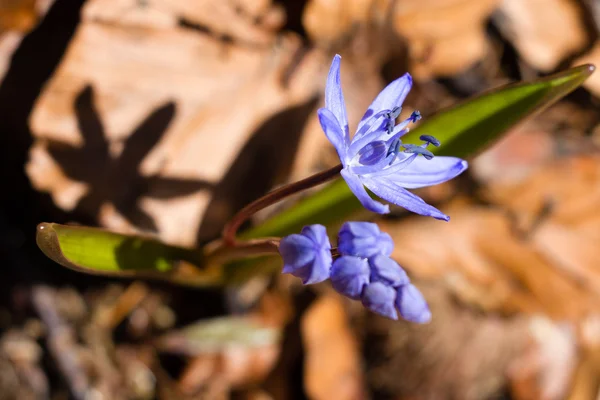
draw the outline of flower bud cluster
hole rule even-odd
[[[330,279],[333,289],[349,298],[361,301],[365,307],[376,313],[395,320],[399,315],[406,320],[418,323],[427,323],[432,317],[426,302],[421,293],[411,282],[405,271],[390,257],[393,249],[393,239],[386,233],[381,232],[376,224],[368,222],[346,222],[341,228],[338,234],[338,243],[335,260],[332,254],[332,249],[325,227],[321,225],[312,225],[304,227],[300,234],[292,234],[282,239],[279,250],[284,262],[283,272],[291,274],[301,279],[304,284],[313,284]]]

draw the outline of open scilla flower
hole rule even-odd
[[[416,111],[406,120],[396,125],[395,122],[400,113],[402,104],[412,86],[412,77],[407,74],[390,83],[374,100],[359,123],[355,135],[350,139],[348,123],[340,78],[340,55],[335,55],[327,79],[325,94],[325,107],[318,110],[319,120],[328,139],[334,145],[343,166],[341,173],[349,187],[365,208],[371,211],[382,214],[389,212],[389,207],[371,198],[363,186],[365,186],[382,199],[416,213],[445,220],[450,219],[436,208],[424,202],[421,198],[406,190],[438,184],[453,178],[463,172],[467,167],[467,162],[461,159],[452,157],[436,157],[427,149],[428,145],[438,146],[439,142],[433,137],[426,135],[420,136],[424,144],[420,146],[401,143],[401,137],[407,133],[409,124],[420,119],[420,114]]]
[[[312,225],[304,227],[301,234],[294,234],[283,238],[279,246],[279,251],[284,261],[284,271],[302,279],[304,284],[318,283],[329,278],[334,289],[341,294],[354,300],[360,300],[364,306],[374,312],[394,320],[398,318],[398,314],[407,321],[418,323],[427,323],[432,317],[425,300],[420,292],[411,282],[405,271],[393,260],[389,256],[394,246],[390,236],[380,231],[376,224],[367,222],[345,222],[338,235],[338,244],[335,261],[332,256],[330,243],[323,225]]]

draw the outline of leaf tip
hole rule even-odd
[[[586,64],[583,66],[585,66],[587,70],[590,75],[594,72],[596,68],[594,64]]]
[[[51,228],[51,224],[49,223],[43,222],[37,225],[37,232],[38,234],[42,234],[48,232]]]
[[[41,251],[49,258],[62,265],[66,266],[65,263],[66,259],[62,253],[58,239],[52,223],[43,222],[37,225],[36,234],[36,242]]]

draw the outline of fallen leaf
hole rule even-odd
[[[399,53],[401,39],[406,40],[412,72],[416,78],[424,80],[437,76],[449,76],[465,71],[486,56],[489,50],[489,44],[485,34],[486,20],[501,1],[497,0],[474,1],[470,0],[407,0],[400,2],[365,0],[355,0],[350,2],[325,0],[311,0],[306,6],[303,16],[303,24],[310,38],[322,48],[341,47],[346,51],[386,60],[392,55]]]
[[[543,317],[535,317],[529,323],[531,345],[524,353],[512,361],[507,373],[510,381],[512,395],[518,400],[538,399],[543,400],[555,400],[564,399],[570,385],[572,376],[576,368],[577,356],[577,342],[572,327],[566,324],[557,324]]]
[[[303,315],[301,323],[301,333],[305,352],[304,377],[305,390],[310,398],[315,400],[324,399],[362,399],[366,397],[363,379],[360,364],[360,356],[357,342],[351,330],[340,298],[332,296],[321,296]]]
[[[12,60],[11,56],[20,44],[24,36],[31,31],[44,16],[54,1],[55,0],[11,0],[0,2],[0,84]]]
[[[491,148],[480,155],[471,163],[471,171],[477,179],[487,183],[516,183],[526,178],[540,166],[552,159],[555,151],[555,142],[549,132],[540,128],[534,123],[527,123],[508,133]]]
[[[124,232],[140,230],[156,231],[167,242],[188,245],[213,237],[232,213],[270,187],[258,187],[254,182],[269,183],[269,179],[247,179],[253,171],[273,176],[279,159],[289,157],[323,83],[313,75],[322,65],[323,57],[307,53],[299,64],[297,58],[302,44],[296,35],[287,34],[276,38],[272,29],[256,23],[256,16],[270,14],[271,3],[245,2],[238,12],[230,5],[215,5],[216,9],[202,7],[207,2],[198,0],[185,6],[166,1],[147,5],[133,1],[94,0],[85,6],[81,23],[60,66],[38,99],[31,117],[31,129],[36,139],[26,169],[34,187],[50,193],[56,204],[66,210],[76,210],[78,215],[96,218],[101,225]],[[257,157],[244,146],[263,147],[266,157]],[[247,181],[252,190],[238,186],[239,181]],[[200,29],[195,25],[209,21],[208,27]],[[287,126],[292,116],[299,122]],[[273,146],[279,146],[280,152],[272,151]],[[260,93],[260,103],[253,100]]]
[[[416,78],[423,80],[438,76],[450,76],[463,72],[485,57],[489,51],[489,45],[485,32],[485,23],[500,2],[499,0],[485,0],[481,1],[465,0],[412,0],[398,2],[394,10],[393,19],[395,29],[398,34],[407,39],[411,62],[411,68]]]
[[[524,318],[500,318],[496,315],[486,315],[457,303],[451,294],[445,289],[441,281],[428,283],[420,280],[413,280],[428,301],[433,317],[430,323],[423,325],[412,324],[404,321],[393,321],[372,314],[364,323],[367,332],[364,338],[365,369],[369,386],[376,397],[382,396],[401,399],[459,399],[472,400],[497,397],[504,387],[506,370],[512,359],[523,351],[528,341],[527,322]]]
[[[442,279],[457,292],[458,297],[485,309],[508,312],[542,313],[556,319],[562,319],[577,323],[596,308],[599,300],[600,274],[596,269],[598,230],[597,204],[599,200],[600,160],[597,156],[574,156],[547,164],[520,182],[491,184],[486,188],[485,195],[493,204],[485,207],[457,199],[446,211],[452,217],[451,224],[441,224],[437,221],[412,218],[400,223],[388,223],[382,226],[395,238],[396,247],[393,254],[400,264],[417,276],[426,279]]]
[[[588,44],[589,39],[586,32],[581,8],[577,2],[572,0],[504,0],[501,4],[495,19],[496,24],[504,35],[513,43],[522,58],[533,67],[542,71],[549,71],[555,69],[561,61],[581,50]]]

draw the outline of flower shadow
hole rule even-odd
[[[244,206],[267,192],[276,184],[282,181],[289,174],[300,138],[308,119],[315,111],[320,97],[315,96],[300,104],[285,109],[273,115],[260,126],[256,130],[239,152],[235,160],[223,177],[215,186],[211,200],[206,210],[197,235],[197,243],[201,244],[218,236],[229,218]]]
[[[152,217],[139,206],[140,197],[148,197],[166,200],[187,195],[212,187],[208,181],[164,176],[156,174],[149,176],[142,175],[138,166],[163,137],[176,112],[175,103],[169,102],[150,113],[123,142],[123,150],[116,156],[111,153],[103,125],[93,101],[93,87],[87,86],[76,97],[74,107],[80,131],[83,138],[83,146],[77,146],[50,139],[47,144],[48,151],[69,178],[87,184],[89,189],[79,201],[74,211],[76,215],[92,216],[97,219],[102,205],[109,203],[131,224],[145,231],[157,232],[157,227]]]

